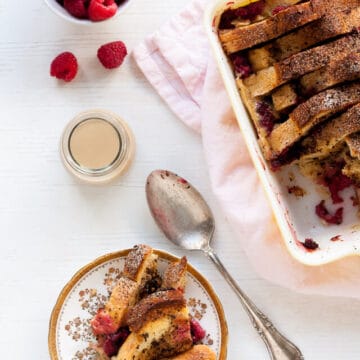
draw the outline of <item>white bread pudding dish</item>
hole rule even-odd
[[[152,248],[146,245],[137,245],[127,255],[121,274],[111,292],[109,299],[105,302],[104,307],[99,309],[91,321],[91,327],[94,334],[97,338],[97,343],[92,345],[101,360],[159,360],[163,359],[184,360],[213,360],[217,358],[215,352],[207,346],[200,343],[206,334],[200,323],[190,316],[185,298],[187,261],[185,257],[168,265],[162,276],[158,274],[157,263],[158,257],[154,252]]]
[[[274,174],[277,181],[288,167],[297,168],[300,174],[311,181],[319,191],[321,198],[303,208],[302,213],[311,213],[323,227],[339,229],[342,224],[350,224],[354,227],[347,232],[352,241],[357,230],[359,202],[360,173],[360,0],[312,0],[308,1],[288,0],[261,0],[257,1],[237,1],[225,3],[219,15],[214,19],[218,39],[235,76],[236,87],[256,133],[258,145],[267,164],[262,166]],[[284,219],[298,245],[306,252],[313,253],[321,247],[315,237],[321,238],[317,223],[296,219],[304,230],[307,226],[311,235],[300,237],[286,209]],[[297,185],[292,172],[287,172],[288,194],[300,199],[309,191]],[[344,241],[341,230],[331,230],[327,241]],[[349,195],[347,200],[351,205],[350,211],[345,210],[345,193]],[[294,215],[300,206],[294,205]],[[357,247],[352,247],[352,251],[358,251]],[[339,257],[346,256],[346,250]],[[319,259],[313,264],[321,264]],[[330,257],[323,262],[331,261]]]

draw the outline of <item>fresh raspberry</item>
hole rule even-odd
[[[95,21],[100,21],[105,20],[115,15],[116,12],[118,7],[115,1],[113,0],[91,0],[88,9],[88,16],[90,20]]]
[[[77,18],[82,19],[88,18],[88,14],[85,2],[87,1],[83,0],[64,0],[63,3],[64,8],[73,16]]]
[[[108,69],[112,69],[120,66],[123,62],[127,54],[127,50],[125,44],[121,41],[114,41],[116,42],[111,42],[103,45],[99,48],[97,54],[98,58],[104,67]]]
[[[68,82],[72,81],[75,77],[77,73],[78,69],[78,65],[76,57],[70,52],[64,52],[60,54],[52,61],[50,69],[50,75]]]

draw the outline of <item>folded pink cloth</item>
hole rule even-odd
[[[194,0],[188,7],[159,30],[150,36],[134,50],[134,58],[150,82],[178,117],[197,132],[201,133],[213,190],[217,197],[243,248],[257,272],[263,277],[271,281],[300,292],[360,298],[360,258],[356,257],[347,258],[328,265],[317,267],[304,266],[292,258],[287,251],[272,217],[271,211],[237,125],[223,84],[212,57],[202,23],[204,8],[208,2],[204,0]]]

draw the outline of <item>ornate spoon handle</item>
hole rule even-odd
[[[270,354],[272,360],[303,360],[304,358],[300,350],[290,341],[276,329],[272,323],[255,305],[241,289],[228,272],[215,253],[211,248],[203,249],[210,260],[212,260],[218,269],[233,289],[237,295],[250,318],[254,327],[257,331],[265,343]]]

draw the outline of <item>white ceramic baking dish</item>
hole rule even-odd
[[[207,8],[205,14],[205,28],[222,77],[244,138],[255,166],[269,199],[282,236],[291,255],[303,264],[316,266],[322,265],[350,255],[360,255],[360,223],[357,211],[350,198],[354,193],[354,189],[347,189],[341,195],[345,199],[344,208],[344,222],[340,225],[326,225],[315,215],[315,207],[321,200],[329,197],[326,191],[301,175],[296,165],[291,165],[276,173],[272,172],[264,158],[257,141],[257,136],[250,118],[245,109],[238,91],[232,69],[223,50],[219,40],[216,24],[223,10],[233,5],[235,1],[221,0],[215,0]],[[298,198],[293,195],[289,194],[289,188],[296,185],[307,191],[304,197]],[[319,243],[319,248],[314,251],[310,251],[300,244],[309,238]],[[327,200],[326,205],[330,210],[334,210],[331,201]],[[243,7],[251,1],[238,1]]]

